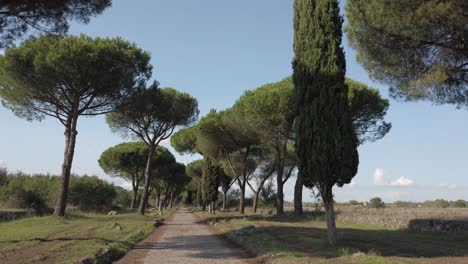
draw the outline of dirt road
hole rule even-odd
[[[130,251],[125,257],[116,263],[121,264],[132,264],[136,263],[153,264],[236,264],[252,263],[256,262],[240,249],[234,246],[218,235],[206,224],[199,223],[200,218],[186,209],[179,209],[166,221],[164,225]]]

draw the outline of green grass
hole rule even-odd
[[[416,233],[394,228],[384,228],[379,226],[337,222],[339,243],[334,247],[327,243],[326,224],[323,220],[289,216],[280,217],[272,216],[218,212],[215,216],[209,215],[205,212],[195,212],[210,222],[226,236],[233,241],[256,255],[265,257],[270,263],[283,263],[300,264],[304,263],[345,264],[405,264],[413,263],[417,264],[454,263],[468,263],[467,234],[427,233]]]
[[[141,216],[135,213],[126,213],[110,216],[99,214],[76,214],[63,217],[50,216],[46,217],[33,217],[4,223],[0,223],[0,255],[6,256],[6,262],[17,263],[74,263],[81,258],[94,255],[101,250],[109,248],[113,256],[120,257],[134,245],[152,232],[155,227],[156,216]],[[123,229],[109,229],[110,223],[118,223]],[[167,217],[171,213],[167,210],[161,218]]]

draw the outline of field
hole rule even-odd
[[[159,218],[148,216],[141,216],[134,213],[107,216],[102,214],[76,214],[64,217],[56,217],[52,216],[27,218],[0,224],[0,256],[2,264],[37,263],[75,263],[86,258],[106,260],[105,264],[122,256],[137,242],[141,240],[153,231]],[[171,211],[166,211],[162,217],[167,217]]]
[[[377,211],[372,208],[338,208],[337,224],[339,242],[337,246],[329,246],[326,239],[326,224],[321,213],[307,213],[305,217],[297,217],[290,215],[280,217],[274,216],[248,214],[244,216],[231,212],[219,212],[213,216],[203,212],[196,212],[231,240],[253,253],[266,259],[268,263],[301,263],[376,264],[399,263],[434,264],[450,263],[457,264],[468,264],[468,233],[466,229],[456,232],[416,232],[408,230],[402,223],[409,223],[417,219],[445,219],[449,224],[452,220],[464,223],[468,228],[468,209],[389,208]]]

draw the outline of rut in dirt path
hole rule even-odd
[[[186,209],[179,209],[166,221],[164,225],[139,244],[133,249],[122,259],[115,263],[122,264],[132,264],[136,263],[153,264],[237,264],[252,263],[256,261],[250,257],[243,251],[227,242],[213,231],[208,225],[198,223],[200,218]]]

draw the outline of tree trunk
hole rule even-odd
[[[144,215],[146,210],[146,205],[148,200],[149,194],[149,187],[151,183],[151,169],[152,161],[154,154],[156,146],[150,146],[149,149],[148,157],[146,166],[145,171],[145,181],[142,196],[139,207],[138,212],[140,215]]]
[[[216,201],[212,201],[210,202],[211,208],[211,214],[215,214],[216,208]]]
[[[300,216],[304,215],[303,214],[302,200],[303,184],[303,177],[301,173],[298,173],[295,185],[294,194],[294,214]]]
[[[227,210],[227,192],[223,192],[222,208],[223,210]]]
[[[161,195],[159,191],[157,194],[157,203],[156,201],[158,208],[160,206],[161,202]]]
[[[131,208],[134,209],[136,208],[136,204],[138,192],[138,189],[137,188],[133,188],[133,193],[131,203]]]
[[[240,181],[240,191],[239,208],[239,212],[240,214],[244,214],[245,212],[245,193],[246,183],[245,179],[242,181]]]
[[[258,202],[259,194],[258,192],[254,192],[253,201],[253,213],[257,213]]]
[[[336,227],[335,216],[333,200],[332,188],[326,188],[330,190],[325,190],[322,196],[323,201],[326,212],[327,224],[327,232],[329,244],[334,245],[335,245],[337,240],[336,235]]]
[[[59,216],[64,216],[67,202],[68,198],[68,194],[70,175],[73,159],[76,140],[77,133],[76,129],[77,125],[77,117],[71,119],[70,126],[66,128],[65,133],[65,143],[64,160],[62,166],[61,184],[59,192],[58,198],[54,212],[54,215]]]
[[[283,169],[280,169],[282,170],[278,172],[277,179],[277,203],[276,205],[277,215],[283,215],[284,213],[284,202],[283,183]]]
[[[202,201],[202,211],[206,211],[206,202],[204,201]]]
[[[173,197],[174,191],[171,191],[170,195],[169,208],[172,208],[173,206]]]

